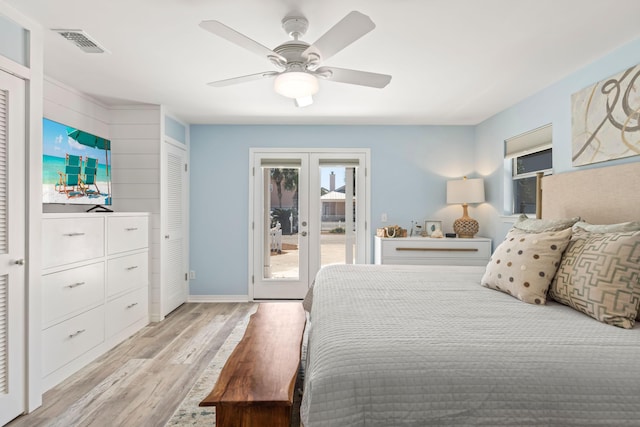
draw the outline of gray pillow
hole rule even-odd
[[[528,218],[524,213],[518,217],[516,222],[513,226],[514,229],[520,230],[529,233],[535,233],[555,231],[560,231],[571,227],[580,220],[580,217],[550,220],[551,219],[542,219]]]
[[[627,222],[615,224],[610,224],[598,225],[592,224],[585,222],[579,221],[572,226],[575,233],[579,228],[588,232],[599,233],[614,233],[619,232],[640,231],[640,221]]]

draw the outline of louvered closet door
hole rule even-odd
[[[164,164],[166,181],[163,186],[165,193],[163,200],[163,230],[164,234],[163,253],[162,316],[165,316],[187,300],[188,294],[186,231],[186,224],[188,212],[187,207],[187,190],[186,151],[172,143],[165,142],[165,153]]]
[[[24,81],[0,71],[0,426],[5,424],[25,411],[25,353],[24,349],[25,331],[25,276],[24,272],[25,240],[25,94]]]

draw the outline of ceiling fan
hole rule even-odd
[[[331,57],[375,28],[375,24],[368,16],[353,10],[311,45],[299,39],[307,32],[308,20],[300,14],[290,14],[282,20],[283,29],[292,39],[279,45],[272,50],[216,20],[202,21],[199,25],[204,29],[235,44],[270,60],[281,71],[268,71],[211,82],[207,84],[214,87],[221,87],[263,78],[275,78],[273,90],[286,97],[293,98],[298,108],[312,104],[312,96],[319,90],[318,78],[332,81],[378,88],[383,88],[392,80],[390,75],[320,65],[324,61]]]

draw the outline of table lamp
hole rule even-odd
[[[461,180],[447,181],[447,204],[462,204],[463,210],[463,216],[455,220],[453,226],[454,232],[461,238],[473,238],[475,234],[479,231],[479,223],[468,215],[468,203],[481,203],[485,201],[484,186],[483,179],[479,178],[473,179],[468,179],[465,177]]]

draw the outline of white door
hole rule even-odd
[[[25,411],[25,277],[24,268],[25,246],[25,88],[24,81],[0,71],[0,425],[3,425]]]
[[[254,299],[300,299],[304,297],[318,270],[326,264],[365,263],[368,258],[366,225],[368,213],[366,167],[368,151],[328,150],[324,151],[267,149],[253,149],[251,153],[251,183],[250,197],[252,217],[250,227],[250,286]]]
[[[186,228],[188,219],[187,180],[187,158],[186,150],[170,142],[164,142],[164,157],[163,161],[165,172],[163,176],[165,181],[161,187],[167,193],[163,195],[162,224],[163,236],[162,275],[163,279],[162,286],[162,316],[165,316],[187,300],[188,296],[188,262],[187,234]]]

